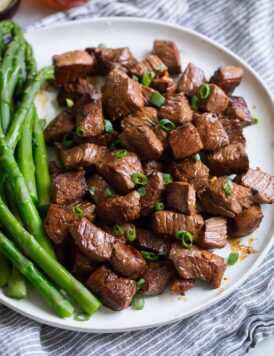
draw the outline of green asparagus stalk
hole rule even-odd
[[[32,48],[30,44],[26,43],[25,55],[26,71],[26,79],[28,82],[32,80],[36,74],[37,69],[36,66],[36,62],[34,57]]]
[[[1,58],[6,47],[6,42],[5,44],[4,38],[9,34],[13,35],[11,36],[19,39],[23,38],[23,34],[19,26],[17,26],[14,22],[9,20],[5,20],[0,22],[0,40],[1,38],[0,45],[0,56]]]
[[[18,222],[22,224],[22,222],[18,208],[15,200],[14,200],[12,188],[9,182],[6,179],[4,187],[5,191],[6,204],[9,208],[17,220]]]
[[[32,143],[33,131],[35,116],[35,111],[33,106],[29,111],[25,122],[23,126],[22,135],[17,147],[17,162],[29,191],[29,193],[34,203],[37,204],[38,200],[37,193],[35,178],[35,167],[33,158]]]
[[[9,279],[11,274],[12,266],[10,262],[6,256],[1,253],[0,254],[0,288],[7,286]]]
[[[59,263],[48,254],[46,250],[41,247],[34,237],[25,230],[18,222],[1,199],[0,200],[0,221],[13,239],[17,246],[21,249],[23,253],[39,266],[44,273],[45,273],[79,305],[85,312],[91,315],[96,312],[96,311],[101,305],[100,301],[76,279]]]
[[[49,171],[48,160],[44,135],[43,136],[43,131],[36,112],[35,113],[35,118],[33,134],[33,144],[34,162],[36,169],[35,174],[37,191],[38,195],[38,209],[42,215],[46,212],[51,201],[51,180]]]
[[[27,297],[27,287],[26,282],[24,278],[21,273],[17,270],[17,266],[16,268],[14,264],[13,266],[11,276],[10,276],[8,284],[8,288],[6,292],[6,295],[12,298],[17,299],[23,299]]]
[[[13,152],[21,136],[22,129],[26,116],[30,108],[33,103],[42,83],[46,80],[53,79],[54,77],[54,68],[51,66],[43,69],[35,76],[34,80],[30,82],[24,93],[21,105],[15,114],[12,122],[8,130],[6,137],[7,142]]]
[[[73,306],[66,300],[44,276],[35,266],[31,261],[24,257],[11,241],[4,235],[0,231],[0,251],[5,254],[16,267],[32,284],[38,291],[48,302],[51,307],[59,316],[64,317],[69,317],[73,314],[74,310]],[[33,241],[37,243],[34,238]]]

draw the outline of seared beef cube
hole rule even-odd
[[[213,288],[217,288],[220,286],[226,267],[226,265],[223,258],[219,256],[209,252],[205,250],[200,249],[194,246],[190,249],[186,249],[182,247],[179,243],[173,243],[170,251],[169,256],[170,260],[173,261],[175,267],[179,275],[183,278],[190,279],[194,278],[198,278],[206,281],[211,284]]]
[[[50,174],[52,177],[56,176],[62,172],[60,167],[59,166],[56,161],[49,161],[49,170]]]
[[[156,135],[162,144],[165,150],[168,146],[168,141],[167,143],[168,133],[160,128],[160,126],[156,126],[153,130]]]
[[[105,201],[110,197],[110,192],[112,192],[112,190],[108,183],[100,176],[98,174],[94,174],[87,179],[88,190],[89,194],[93,200],[96,204],[100,204]]]
[[[103,176],[106,180],[113,188],[119,192],[123,193],[127,193],[135,187],[135,184],[132,179],[132,174],[137,173],[141,173],[143,172],[141,163],[139,158],[136,154],[132,152],[128,152],[126,156],[117,159],[115,152],[111,152],[105,157],[104,161],[99,164],[98,169],[98,173]]]
[[[173,162],[170,167],[170,172],[175,180],[186,182],[193,184],[195,190],[199,190],[203,188],[208,184],[209,170],[207,166],[200,160],[196,162],[191,158],[177,162]]]
[[[170,184],[169,184],[167,188],[167,203],[168,207],[175,210],[176,211],[189,215],[194,215],[196,210],[195,208],[196,200],[195,191],[193,185],[185,182],[174,182]]]
[[[69,52],[58,55],[53,56],[53,61],[55,68],[55,79],[58,85],[62,86],[70,82],[75,81],[80,77],[84,78],[93,73],[95,64],[94,58],[85,51],[76,50],[78,51]]]
[[[162,294],[171,281],[175,274],[175,271],[172,265],[166,261],[160,262],[151,262],[142,277],[145,281],[141,289],[142,294],[146,296],[154,296]]]
[[[154,78],[151,83],[151,87],[159,92],[163,94],[171,94],[175,93],[177,85],[175,81],[171,78],[169,77],[164,77],[160,78]]]
[[[69,227],[70,233],[75,243],[83,253],[89,257],[93,262],[103,262],[110,259],[113,249],[113,245],[115,238],[111,235],[107,233],[88,221],[86,218],[81,218],[76,220],[74,224]]]
[[[58,141],[62,141],[63,137],[68,133],[74,131],[76,124],[75,126],[75,121],[71,112],[69,111],[63,111],[56,116],[55,119],[50,122],[47,126],[44,132],[45,138],[47,144],[53,144],[53,143]]]
[[[220,116],[219,114],[219,119],[228,136],[228,137],[230,144],[237,143],[241,143],[244,145],[246,144],[246,140],[243,133],[243,129],[242,126],[237,119],[228,118],[227,116],[221,114]]]
[[[139,86],[141,90],[144,100],[144,105],[148,105],[147,106],[151,105],[151,99],[153,95],[155,92],[156,91],[152,88],[141,84]]]
[[[83,200],[77,200],[67,205],[70,210],[73,211],[73,208],[77,207],[78,208],[83,212],[84,217],[86,217],[89,221],[93,222],[93,221],[95,217],[95,205],[87,201]],[[76,217],[75,214],[74,216]]]
[[[53,199],[55,203],[60,204],[64,204],[69,203],[81,198],[86,194],[87,188],[85,177],[85,172],[81,170],[79,171],[63,173],[53,177],[52,183],[53,187]]]
[[[87,256],[80,251],[77,251],[76,254],[74,264],[72,268],[72,272],[77,276],[83,277],[88,277],[87,274],[89,275],[97,269],[98,269],[98,265],[91,261],[88,256]]]
[[[191,63],[189,63],[186,68],[178,84],[177,89],[178,92],[182,92],[187,95],[190,96],[198,95],[199,91],[199,87],[206,82],[206,79],[203,70],[202,70]]]
[[[80,167],[83,168],[95,168],[101,161],[108,151],[106,147],[96,145],[96,144],[87,143],[85,144],[79,145],[67,150],[63,150],[61,156],[62,159],[67,170],[68,169],[75,169]]]
[[[127,308],[131,303],[134,296],[136,292],[136,285],[135,281],[123,277],[119,277],[114,273],[110,270],[104,266],[102,266],[91,274],[86,284],[89,289],[93,292],[98,295],[101,300],[103,304],[112,309],[118,311]]]
[[[227,177],[221,177],[217,179],[217,180],[210,184],[208,184],[204,190],[200,192],[199,197],[199,201],[204,211],[213,214],[220,215],[228,217],[233,217],[241,212],[243,208],[246,208],[252,205],[253,201],[252,193],[250,189],[237,184],[233,182],[231,182],[232,187],[229,189],[231,194],[229,195],[226,194],[227,188]]]
[[[119,136],[123,146],[124,146],[130,150],[136,152],[142,160],[146,160],[153,159],[157,160],[160,159],[163,153],[164,149],[162,142],[158,138],[152,129],[146,126],[139,126],[131,128],[125,128]]]
[[[146,263],[140,252],[131,246],[124,243],[118,240],[114,244],[113,252],[110,261],[110,263],[114,271],[125,277],[132,279],[137,279],[146,267]]]
[[[134,128],[140,126],[140,125],[145,126],[152,128],[158,125],[157,110],[151,107],[145,107],[141,109],[132,114],[131,114],[124,118],[121,122],[121,126],[123,129],[128,128]]]
[[[115,224],[120,224],[138,219],[140,215],[140,195],[136,190],[124,196],[114,197],[110,197],[109,199],[97,206],[99,216],[103,219],[110,223]]]
[[[213,151],[228,145],[230,143],[226,132],[218,118],[216,114],[209,113],[205,113],[201,115],[195,115],[195,125],[197,129],[203,144],[203,149],[207,151]]]
[[[252,190],[254,202],[258,204],[270,204],[274,203],[274,183],[273,176],[264,172],[257,168],[256,170],[250,169],[235,180],[240,184]]]
[[[82,98],[76,103],[75,108],[77,120],[77,134],[82,137],[94,137],[103,133],[104,131],[104,120],[101,100],[97,100],[93,101],[86,98]]]
[[[245,99],[242,97],[235,96],[231,96],[229,99],[229,103],[225,111],[225,115],[231,119],[232,121],[232,119],[239,123],[242,127],[250,126],[253,122],[251,115],[246,103]]]
[[[124,73],[118,70],[112,70],[107,77],[105,85],[103,89],[103,104],[109,118],[114,120],[122,116],[125,116],[143,107],[144,105],[144,100],[139,84],[135,81],[130,78]]]
[[[165,255],[167,255],[170,249],[170,241],[167,239],[149,230],[145,229],[137,228],[136,233],[136,239],[135,241],[137,245],[138,249],[142,250],[151,251],[158,254],[161,253]]]
[[[234,217],[233,219],[229,219],[228,222],[229,236],[232,237],[241,237],[249,235],[259,228],[260,225],[263,218],[263,214],[260,206],[258,205],[254,205],[250,207],[242,210],[242,212]]]
[[[131,73],[139,77],[142,77],[145,73],[152,72],[156,73],[157,76],[161,76],[165,74],[166,72],[166,67],[162,60],[157,56],[155,55],[150,55],[145,58],[145,59],[138,63],[132,68],[131,69]]]
[[[103,132],[103,134],[98,135],[94,137],[82,137],[75,134],[74,139],[75,144],[80,145],[78,144],[92,143],[102,146],[109,147],[112,143],[118,139],[118,134],[114,129],[112,133],[109,133]]]
[[[247,171],[249,167],[249,161],[247,153],[245,147],[240,143],[235,144],[231,144],[216,151],[215,151],[208,155],[207,160],[208,165],[211,173],[218,176],[225,175],[235,174],[239,174]]]
[[[201,139],[197,130],[191,123],[185,125],[178,128],[170,133],[169,138],[169,144],[172,151],[173,155],[176,160],[182,159],[195,154],[203,149],[203,145]]]
[[[141,201],[140,199],[141,207],[141,213],[144,217],[148,215],[152,212],[154,208],[156,203],[161,201],[161,199],[165,186],[162,173],[158,172],[156,172],[149,176],[149,178],[148,182],[145,187],[145,194],[141,196]]]
[[[219,68],[210,79],[210,82],[216,84],[228,94],[232,93],[236,87],[240,84],[244,73],[242,68],[237,66],[225,66]]]
[[[199,215],[195,215],[189,216],[182,214],[170,211],[158,211],[153,213],[152,220],[153,230],[157,233],[162,234],[173,235],[180,230],[184,230],[188,231],[193,234],[193,237],[195,240],[203,225],[203,218]]]
[[[160,161],[153,160],[149,160],[149,161],[143,163],[143,170],[145,175],[148,176],[152,174],[152,173],[159,172],[163,172],[164,170],[164,166],[162,162]]]
[[[195,285],[195,283],[193,279],[176,278],[171,282],[170,287],[170,293],[173,294],[178,294],[182,296],[184,296],[186,291],[192,289]]]
[[[180,73],[181,71],[181,66],[180,53],[175,43],[175,42],[167,40],[155,40],[154,43],[153,49],[153,53],[157,55],[163,62],[167,67],[170,74],[174,74],[175,75]]]
[[[67,100],[65,99],[71,99],[74,103],[82,97],[92,98],[97,96],[101,94],[97,93],[96,92],[95,87],[88,80],[83,78],[79,78],[76,82],[72,82],[65,85],[65,86],[61,87],[58,93],[57,98],[58,103],[62,106],[66,106],[67,104]]]
[[[175,123],[176,125],[180,125],[191,121],[193,112],[185,96],[181,93],[176,93],[178,94],[174,94],[166,95],[166,100],[164,105],[160,108],[159,113],[159,118],[162,119],[168,119]]]
[[[214,217],[206,220],[205,220],[203,228],[198,237],[197,243],[200,247],[208,249],[213,248],[221,248],[225,246],[227,242],[227,219],[220,217]]]
[[[229,99],[223,90],[216,85],[214,84],[209,84],[210,92],[209,96],[205,99],[201,99],[201,108],[209,112],[218,113],[225,111],[228,106],[229,102]]]

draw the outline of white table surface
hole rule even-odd
[[[22,3],[14,19],[18,24],[22,26],[26,26],[31,24],[46,16],[48,16],[56,12],[56,10],[45,5],[37,0],[22,0]],[[256,348],[249,353],[249,356],[274,356],[274,336],[264,340],[256,346]]]

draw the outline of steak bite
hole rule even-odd
[[[264,172],[257,168],[256,170],[250,169],[245,173],[236,178],[235,181],[240,184],[248,188],[250,188],[253,194],[253,199],[255,203],[260,204],[270,204],[274,203],[274,181],[273,176]]]
[[[263,214],[260,206],[258,205],[254,205],[250,207],[242,210],[242,212],[234,217],[233,219],[229,219],[228,222],[228,226],[229,236],[232,237],[243,237],[249,235],[259,228],[260,225],[263,218]]]
[[[183,213],[187,215],[194,215],[196,210],[196,200],[195,191],[193,185],[186,182],[174,182],[169,184],[167,188],[167,204],[170,209]]]
[[[115,272],[125,277],[132,279],[137,279],[146,267],[146,263],[140,252],[131,246],[124,243],[118,240],[114,244],[113,252],[110,261],[112,267]]]
[[[195,115],[195,125],[197,129],[203,144],[203,149],[207,151],[213,151],[228,145],[230,142],[227,134],[216,114],[209,113],[205,113],[201,115]]]
[[[135,111],[136,111],[144,106],[144,100],[139,84],[135,81],[130,78],[124,73],[118,70],[114,70],[109,73],[106,79],[105,85],[103,89],[103,105],[109,118],[114,120],[122,116],[125,116]]]
[[[156,234],[150,230],[140,228],[136,228],[136,239],[135,241],[138,248],[139,249],[153,252],[158,254],[160,253],[164,255],[167,255],[170,249],[170,244],[171,246],[169,239],[165,238],[158,234]]]
[[[218,113],[225,111],[228,106],[229,102],[229,99],[223,90],[216,85],[214,84],[209,84],[210,92],[209,96],[205,99],[201,99],[201,108],[209,112]]]
[[[166,67],[162,60],[158,57],[158,56],[150,54],[152,55],[148,55],[145,59],[138,63],[132,68],[131,69],[131,74],[135,75],[139,77],[142,77],[145,73],[152,72],[156,74],[156,76],[163,76],[166,72]]]
[[[191,121],[193,112],[185,96],[181,93],[176,93],[178,94],[169,94],[165,96],[166,99],[164,105],[160,108],[158,116],[159,116],[159,119],[168,119],[175,123],[177,125],[181,125],[183,124]]]
[[[134,296],[136,292],[136,286],[135,281],[123,277],[119,277],[109,269],[104,266],[102,266],[91,274],[89,278],[86,283],[87,287],[93,292],[98,295],[101,300],[103,304],[112,309],[118,311],[127,308],[131,303]]]
[[[153,128],[158,125],[157,111],[155,108],[149,107],[145,107],[139,110],[138,110],[134,113],[127,116],[121,121],[121,126],[123,129],[130,128],[134,128],[140,126],[146,126],[150,128]]]
[[[243,129],[242,126],[237,119],[229,118],[222,114],[220,116],[219,114],[219,119],[228,136],[228,137],[230,144],[237,143],[242,143],[245,147],[246,141],[246,140],[243,133]]]
[[[156,172],[149,176],[149,178],[148,182],[145,187],[145,194],[141,196],[141,201],[140,199],[141,207],[141,213],[144,217],[145,216],[149,215],[154,209],[156,203],[161,201],[161,198],[165,188],[165,186],[162,173],[158,172]]]
[[[191,158],[190,158],[177,162],[172,163],[169,170],[172,175],[174,179],[192,184],[195,190],[199,190],[203,188],[208,184],[209,170],[207,166],[200,160],[196,162]]]
[[[142,277],[145,281],[141,289],[142,294],[146,296],[154,296],[162,294],[171,281],[175,274],[175,271],[172,265],[166,261],[159,262],[151,262],[148,267],[144,273]]]
[[[128,152],[126,156],[117,159],[115,150],[114,152],[109,153],[105,156],[103,161],[98,165],[98,173],[103,176],[103,177],[117,192],[126,193],[135,188],[135,184],[132,179],[132,174],[137,173],[143,173],[141,162],[139,158],[136,154],[132,152]]]
[[[182,159],[195,154],[203,149],[203,145],[201,139],[197,130],[191,123],[189,123],[180,127],[173,131],[169,135],[169,144],[174,157],[177,160]]]
[[[190,249],[185,249],[181,247],[178,243],[173,243],[169,255],[169,259],[173,262],[176,269],[179,275],[183,278],[188,279],[197,278],[206,281],[211,284],[213,288],[217,288],[220,286],[226,267],[226,265],[223,258],[219,256],[209,252],[206,250],[199,249],[198,247],[194,246]]]
[[[221,248],[225,246],[227,242],[227,219],[220,217],[215,217],[205,220],[203,228],[200,233],[198,237],[197,243],[200,247],[208,249],[213,248]]]
[[[82,78],[78,78],[78,80],[74,82],[71,82],[67,84],[60,88],[58,93],[57,98],[58,103],[62,106],[66,106],[67,104],[67,99],[71,99],[74,102],[78,101],[81,97],[94,98],[100,96],[100,95],[96,90],[93,84],[87,79]]]
[[[181,230],[185,230],[190,232],[193,236],[194,240],[195,240],[201,229],[203,225],[203,219],[201,215],[195,215],[189,216],[182,214],[170,211],[158,211],[153,213],[152,218],[152,224],[154,232],[161,234],[174,235],[177,231]]]
[[[163,172],[164,170],[164,166],[162,162],[161,161],[151,160],[150,160],[143,163],[143,170],[145,175],[148,176],[152,174],[153,173],[159,172]]]
[[[251,190],[235,183],[231,181],[231,187],[229,193],[227,190],[227,182],[228,182],[226,177],[219,177],[214,183],[208,184],[203,191],[199,192],[199,201],[204,211],[212,214],[225,216],[234,218],[233,217],[241,212],[243,208],[249,207],[253,202],[253,198]],[[226,194],[230,193],[230,195]]]
[[[170,74],[171,74],[175,75],[180,73],[181,71],[181,65],[180,54],[178,49],[176,45],[173,41],[165,40],[155,40],[154,42],[153,49],[153,53],[157,55],[163,62],[167,67]]]
[[[144,100],[144,105],[145,105],[149,106],[153,104],[151,104],[151,100],[153,95],[156,91],[152,88],[141,84],[139,84],[139,86],[141,90]]]
[[[77,208],[82,212],[84,217],[86,217],[92,223],[95,218],[95,209],[96,209],[95,205],[85,200],[77,200],[73,202],[67,205],[67,206],[73,213],[75,218],[77,218],[77,217],[74,212],[75,208],[77,212]]]
[[[83,253],[89,257],[93,262],[103,262],[109,260],[111,256],[113,248],[113,245],[115,238],[111,235],[102,230],[90,222],[85,218],[80,218],[75,221],[69,228],[70,233],[75,243]]]
[[[87,187],[85,179],[85,172],[82,170],[78,171],[70,172],[63,173],[53,177],[52,181],[53,195],[53,199],[54,203],[61,204],[66,204],[82,198],[87,192]]]
[[[240,84],[244,73],[242,68],[238,66],[223,66],[218,69],[210,79],[210,82],[215,84],[217,85],[228,94],[232,93],[236,87]]]
[[[44,131],[45,139],[47,144],[52,144],[55,142],[62,141],[65,135],[75,130],[75,126],[76,126],[74,117],[73,116],[71,111],[65,111],[61,112],[49,123]]]
[[[156,160],[160,159],[164,151],[164,147],[162,143],[152,129],[147,126],[138,126],[130,128],[125,128],[119,136],[123,145],[130,150],[136,152],[142,160],[151,160],[155,159]]]
[[[178,84],[177,89],[178,92],[182,92],[187,95],[190,96],[198,95],[199,91],[199,87],[206,82],[205,74],[204,74],[203,70],[202,70],[191,63],[189,63],[186,68]]]
[[[239,123],[242,127],[250,126],[253,122],[251,115],[244,98],[236,96],[230,96],[229,101],[229,103],[225,111],[225,114],[229,119],[234,120]]]
[[[80,251],[78,250],[76,253],[73,266],[72,269],[72,273],[78,277],[81,278],[82,276],[86,280],[89,275],[97,269],[98,269],[98,265],[90,260],[89,257],[84,254]]]
[[[87,182],[88,190],[89,194],[93,200],[96,204],[100,204],[107,200],[110,196],[110,194],[111,194],[115,195],[112,190],[108,183],[100,176],[97,174],[91,175],[93,176],[88,177]]]
[[[151,83],[151,87],[159,92],[163,94],[171,94],[175,93],[177,85],[175,81],[172,78],[168,77],[164,77],[160,78],[154,78]]]
[[[193,279],[188,279],[180,278],[181,277],[173,279],[170,285],[170,293],[173,294],[178,294],[184,296],[186,291],[192,289],[195,285],[195,283]]]
[[[124,196],[110,197],[109,199],[97,206],[97,211],[100,217],[108,222],[112,224],[121,224],[138,219],[140,215],[140,195],[136,190]]]
[[[211,153],[207,157],[207,163],[212,174],[219,176],[223,175],[238,174],[245,172],[249,169],[249,161],[247,153],[245,147],[240,143],[235,144],[231,144],[218,150]]]
[[[95,62],[93,57],[89,55],[86,51],[76,50],[78,51],[73,51],[53,56],[53,63],[55,67],[55,79],[58,85],[62,86],[70,82],[75,81],[80,77],[84,78],[93,73],[95,68]]]
[[[104,120],[102,106],[102,101],[100,100],[90,101],[92,100],[85,98],[81,98],[75,105],[76,116],[77,122],[77,134],[82,137],[94,137],[103,133],[104,131]]]

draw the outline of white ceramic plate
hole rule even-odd
[[[203,69],[208,77],[220,66],[227,64],[237,64],[243,66],[245,73],[244,80],[236,93],[245,97],[253,113],[261,119],[259,125],[246,129],[247,146],[251,167],[260,167],[267,172],[274,174],[274,167],[273,152],[274,140],[273,101],[270,94],[258,76],[249,66],[233,53],[205,37],[188,29],[156,21],[132,18],[103,18],[92,20],[73,22],[31,32],[27,34],[27,38],[33,46],[39,67],[50,65],[52,55],[71,50],[95,46],[103,42],[109,47],[118,47],[129,46],[137,58],[143,58],[151,50],[154,39],[170,39],[175,41],[181,52],[183,68],[191,61]],[[263,206],[264,219],[259,229],[253,235],[254,240],[253,246],[258,252],[233,266],[229,266],[225,274],[226,278],[219,289],[212,289],[204,283],[197,283],[197,287],[186,293],[186,298],[166,294],[158,297],[146,298],[145,307],[142,311],[137,311],[130,308],[121,312],[115,312],[103,307],[89,321],[79,322],[69,319],[64,320],[54,315],[43,300],[35,292],[31,292],[28,300],[16,301],[8,298],[1,292],[0,301],[4,304],[24,315],[43,323],[58,327],[88,332],[114,332],[141,329],[161,325],[179,320],[199,312],[218,302],[241,285],[263,259],[269,250],[273,241],[274,223],[274,206]],[[48,120],[54,115],[54,110],[48,107],[47,100],[42,101],[42,114],[44,106],[48,113]],[[228,256],[230,249],[229,245],[217,252],[224,257]],[[247,242],[248,238],[244,238],[243,243]]]

